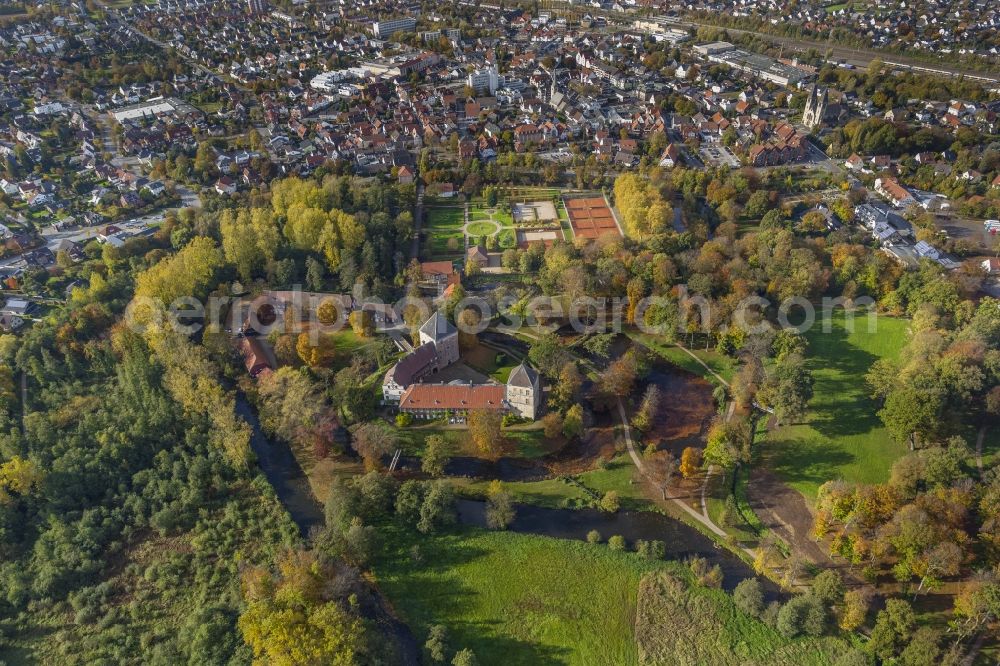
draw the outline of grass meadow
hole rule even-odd
[[[611,551],[606,546],[537,536],[468,529],[456,534],[422,537],[402,530],[394,531],[374,569],[377,583],[423,644],[431,625],[442,624],[448,628],[453,649],[471,648],[482,664],[634,664],[638,661],[634,632],[638,587],[643,574],[672,565],[641,560],[637,555]],[[412,557],[414,546],[419,550],[419,562]]]
[[[562,476],[535,481],[504,481],[503,489],[512,494],[516,502],[552,508],[571,508],[591,506],[609,491],[618,492],[622,508],[628,510],[651,510],[654,504],[645,496],[642,485],[635,480],[635,469],[628,455],[622,454],[609,461],[606,466],[571,476]],[[462,494],[470,497],[485,498],[490,482],[483,479],[455,479],[451,480]]]
[[[689,354],[674,344],[665,342],[655,336],[642,333],[635,333],[630,336],[672,364],[705,379],[718,386],[719,381]],[[736,361],[731,358],[717,352],[713,349],[691,348],[691,352],[695,354],[704,364],[728,382],[732,380],[736,372]]]
[[[748,664],[779,666],[803,666],[836,663],[850,648],[846,640],[832,637],[785,639],[775,629],[756,619],[737,610],[728,595],[717,590],[692,585],[688,578],[662,571],[646,575],[640,583],[636,636],[640,651],[638,663],[649,666],[667,664],[711,664],[715,666],[741,666]]]
[[[468,430],[463,426],[455,426],[447,427],[441,422],[423,425],[418,422],[412,425],[396,429],[400,447],[405,455],[423,456],[427,437],[437,435],[443,437],[450,446],[452,456],[463,456],[478,457],[482,455],[471,440]],[[560,441],[546,439],[540,426],[529,426],[505,428],[503,433],[509,444],[507,456],[517,458],[538,458],[549,454]]]
[[[606,545],[512,533],[467,529],[444,535],[421,536],[398,527],[390,527],[382,554],[373,568],[376,582],[422,645],[432,625],[441,624],[447,627],[452,651],[470,647],[482,664],[618,664],[714,663],[827,664],[844,651],[847,643],[833,638],[787,641],[766,625],[737,611],[725,592],[691,586],[688,568],[677,562],[644,560],[634,553],[611,551]],[[655,583],[662,580],[675,581],[668,596]],[[641,654],[636,634],[643,640]]]
[[[809,341],[807,359],[815,380],[814,393],[805,422],[773,429],[765,440],[763,453],[770,468],[811,501],[815,499],[819,486],[828,480],[839,479],[854,482],[876,483],[887,480],[892,462],[907,452],[906,445],[893,441],[877,415],[879,407],[868,395],[864,375],[875,361],[882,358],[895,359],[907,340],[908,320],[879,315],[876,330],[869,330],[866,317],[856,317],[853,333],[848,330],[844,314],[840,310],[832,318],[831,333],[824,333],[818,324],[806,334]]]

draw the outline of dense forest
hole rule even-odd
[[[134,308],[122,319],[133,293],[170,300],[181,295],[204,297],[222,282],[241,274],[241,256],[239,215],[185,214],[171,219],[154,237],[132,239],[122,249],[90,253],[90,259],[71,270],[82,280],[65,309],[57,309],[22,335],[0,339],[3,387],[0,463],[0,591],[0,635],[13,656],[20,650],[59,663],[128,662],[143,653],[145,663],[241,663],[266,653],[273,663],[301,663],[301,656],[368,654],[370,659],[390,648],[368,630],[369,604],[347,601],[366,590],[356,573],[335,553],[304,550],[303,536],[278,503],[273,490],[252,462],[249,426],[235,415],[234,355],[228,345],[207,333],[198,341],[152,323],[149,310]],[[326,255],[336,254],[341,275],[352,261],[367,268],[357,274],[378,287],[381,261],[392,266],[396,246],[344,240],[348,214],[330,210],[333,201],[356,212],[358,208],[314,184],[289,181],[275,188],[275,200],[301,207],[287,226],[288,242],[260,266],[292,281],[308,274],[307,263],[295,252],[326,234]],[[366,225],[391,224],[375,199],[360,216]],[[324,195],[305,206],[288,193],[296,189]],[[390,188],[367,188],[356,196],[393,196]],[[366,238],[406,238],[401,234],[368,232]],[[294,645],[277,639],[299,633]],[[309,589],[310,575],[322,589]],[[292,264],[282,275],[282,260]]]

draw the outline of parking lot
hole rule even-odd
[[[738,168],[742,165],[739,160],[727,147],[720,143],[702,143],[699,149],[699,154],[702,160],[706,165],[715,166],[728,166],[732,168]]]

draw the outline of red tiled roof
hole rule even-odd
[[[400,410],[445,410],[460,411],[473,409],[504,410],[505,386],[497,384],[467,385],[433,384],[413,384],[406,389],[400,400]]]
[[[254,378],[263,372],[271,370],[270,363],[266,352],[260,340],[252,337],[243,337],[240,342],[240,350],[247,370]]]
[[[429,277],[439,275],[449,275],[455,271],[451,261],[433,261],[431,262],[421,262],[421,270],[424,276]]]

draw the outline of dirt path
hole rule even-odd
[[[647,474],[641,458],[636,452],[626,412],[623,404],[619,398],[617,402],[618,413],[621,420],[622,430],[629,456],[640,473],[645,477]],[[726,532],[714,523],[707,515],[703,515],[678,498],[672,498],[668,501],[671,501],[682,509],[690,516],[706,527],[715,534],[724,538],[728,537]],[[743,551],[753,559],[756,555],[756,551],[743,547]]]
[[[729,387],[730,383],[723,378],[710,367],[700,358],[686,347],[679,343],[675,343],[678,348],[682,350],[691,357],[724,386]]]

